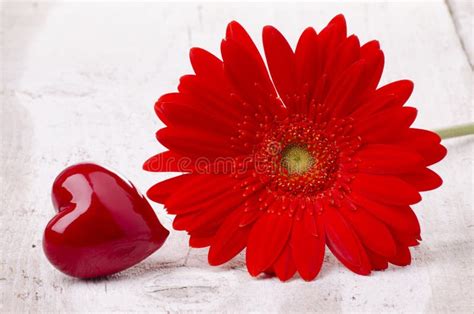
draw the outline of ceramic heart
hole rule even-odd
[[[71,276],[82,278],[90,278],[108,275],[121,271],[138,263],[160,248],[170,232],[162,226],[145,197],[135,188],[133,184],[110,170],[93,163],[81,163],[67,168],[59,174],[53,185],[52,192],[52,200],[57,213],[46,226],[43,239],[44,252],[51,263],[61,271]]]

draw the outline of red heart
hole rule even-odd
[[[138,263],[160,248],[170,232],[162,226],[145,197],[134,187],[132,183],[111,171],[94,163],[82,163],[67,168],[59,174],[53,185],[52,192],[52,198],[57,214],[46,226],[43,239],[43,249],[50,262],[61,271],[71,276],[82,278],[89,278],[108,275],[121,271]]]

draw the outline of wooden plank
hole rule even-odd
[[[446,142],[450,153],[445,161],[435,167],[447,183],[438,191],[424,194],[424,203],[416,206],[423,230],[423,244],[413,250],[414,261],[410,267],[389,269],[366,277],[357,276],[344,268],[328,253],[320,278],[309,283],[296,279],[284,284],[275,279],[253,279],[246,273],[243,256],[222,267],[212,268],[206,262],[206,250],[193,250],[188,254],[186,234],[173,231],[164,247],[150,258],[133,268],[104,280],[81,281],[69,278],[55,271],[47,262],[41,250],[42,229],[52,215],[49,186],[59,171],[69,164],[91,159],[118,169],[143,190],[167,176],[141,172],[141,162],[162,148],[154,141],[154,131],[161,126],[153,114],[152,105],[161,93],[175,90],[179,76],[192,71],[186,56],[190,47],[201,46],[217,53],[227,22],[233,19],[240,20],[259,44],[262,25],[275,24],[293,44],[302,30],[311,24],[319,30],[333,15],[342,12],[346,15],[350,32],[360,35],[361,41],[379,38],[386,55],[385,82],[407,77],[415,81],[416,89],[410,101],[420,112],[417,124],[428,129],[472,120],[472,72],[456,34],[447,6],[441,1],[418,2],[322,3],[137,4],[129,3],[2,3],[2,65],[3,78],[1,94],[1,209],[0,308],[1,312],[112,311],[224,311],[401,312],[473,312],[473,218],[472,137]],[[166,215],[160,206],[154,205],[164,225],[170,228],[172,217]]]
[[[474,54],[473,31],[474,27],[473,23],[473,2],[469,0],[447,0],[446,3],[456,29],[456,32],[459,38],[462,47],[469,61],[472,69],[474,61]]]

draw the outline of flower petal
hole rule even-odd
[[[291,247],[288,243],[282,251],[280,255],[276,260],[273,266],[273,269],[278,278],[282,281],[286,281],[292,278],[296,272],[297,269],[293,260]]]
[[[364,101],[354,112],[351,116],[355,119],[362,119],[380,111],[397,107],[402,107],[410,96],[413,89],[413,83],[408,80],[400,80],[388,84],[371,93]],[[371,66],[368,60],[366,65],[367,69]]]
[[[165,180],[154,185],[147,191],[147,196],[155,202],[163,204],[168,200],[170,196],[174,193],[184,184],[187,183],[198,176],[194,174],[182,174],[184,175],[177,176],[170,179]]]
[[[385,257],[393,257],[396,253],[396,244],[388,228],[383,223],[376,219],[365,211],[361,210],[351,210],[347,205],[343,205],[341,212],[346,219],[353,227],[363,244],[369,249],[376,253]]]
[[[384,55],[380,48],[378,41],[374,41],[366,42],[360,49],[360,57],[366,61],[365,84],[366,84],[365,88],[369,91],[374,91],[378,84],[382,75],[384,64]]]
[[[322,70],[323,60],[321,60],[321,48],[319,44],[319,40],[315,30],[309,26],[301,35],[295,50],[295,59],[297,74],[297,80],[300,87],[300,91],[302,94],[306,93],[305,88],[309,91],[313,91],[317,82],[322,74]],[[307,101],[309,101],[311,95],[307,95]]]
[[[356,235],[349,225],[337,210],[329,206],[324,211],[325,226],[327,243],[329,248],[339,261],[352,271],[358,274],[367,275],[371,273],[371,266],[364,248]]]
[[[402,146],[382,144],[369,144],[360,149],[360,150],[353,156],[359,160],[358,167],[359,171],[371,174],[394,174],[407,173],[423,169],[424,164],[424,160],[420,155],[415,152],[405,148]]]
[[[254,57],[259,63],[259,67],[265,68],[264,63],[258,50],[255,44],[249,35],[243,27],[236,21],[233,21],[228,24],[226,31],[226,40],[232,40],[240,45],[244,49]]]
[[[335,80],[338,79],[340,75],[354,63],[359,60],[360,54],[360,44],[359,40],[356,35],[352,35],[342,41],[337,48],[336,52],[331,56],[329,56],[328,63],[326,69],[327,75]]]
[[[273,213],[266,213],[257,220],[253,227],[249,237],[249,240],[246,252],[246,259],[248,271],[252,276],[256,276],[271,266],[284,248],[288,240],[292,225],[292,220],[288,215]],[[273,206],[281,206],[280,202],[275,202]]]
[[[418,112],[415,108],[407,107],[400,108],[396,107],[382,111],[364,119],[358,119],[354,124],[353,134],[361,137],[364,142],[369,143],[382,143],[391,140],[399,139],[414,121]]]
[[[215,157],[228,157],[237,156],[242,153],[238,151],[243,148],[232,147],[229,143],[230,138],[220,134],[212,133],[208,131],[194,129],[190,129],[182,127],[167,127],[159,130],[156,134],[156,136],[159,142],[170,150],[182,155],[197,158],[208,158],[208,161],[212,161]]]
[[[161,100],[156,103],[155,110],[160,112],[161,117],[165,116],[166,126],[181,127],[198,130],[206,130],[212,132],[229,135],[229,136],[237,134],[237,126],[235,122],[226,115],[212,111],[202,107],[176,102],[168,102]]]
[[[377,254],[373,252],[368,249],[369,250],[366,250],[368,256],[373,270],[378,270],[376,271],[383,270],[384,270],[388,268],[388,263],[386,258]]]
[[[172,205],[166,205],[171,202],[165,203],[167,210],[168,214],[178,215],[182,215],[190,213],[195,212],[196,215],[199,215],[213,208],[230,207],[231,205],[236,203],[239,204],[245,201],[240,192],[238,192],[232,189],[222,190],[220,191],[214,190],[212,194],[209,194],[209,198],[199,201],[199,200],[193,203],[185,204],[184,202],[176,203]],[[169,199],[173,201],[174,197]],[[193,224],[198,222],[196,220]]]
[[[358,87],[359,85],[359,80],[364,72],[365,61],[361,60],[352,64],[344,73],[340,75],[329,91],[324,102],[332,111],[334,116],[345,116],[351,113],[354,107],[350,103],[360,91]]]
[[[313,280],[318,274],[321,268],[323,262],[325,250],[325,234],[321,216],[316,217],[315,215],[309,213],[308,209],[302,219],[298,219],[294,221],[291,239],[292,252],[296,266],[300,275],[304,280],[309,281]],[[305,223],[305,220],[312,220],[315,225],[317,231],[316,235],[310,233],[306,225],[311,223]]]
[[[417,234],[412,234],[403,232],[399,230],[396,230],[392,227],[391,232],[394,238],[398,244],[410,247],[419,245],[419,241],[421,241],[421,237],[419,233]]]
[[[212,198],[202,203],[201,206],[192,206],[193,210],[186,208],[183,210],[183,214],[178,214],[173,222],[173,228],[177,230],[182,230],[193,231],[198,230],[202,231],[211,229],[216,230],[228,214],[234,210],[245,201],[239,192],[233,191],[232,190],[221,194],[218,197]]]
[[[423,169],[407,174],[402,175],[401,178],[413,186],[420,191],[426,191],[435,189],[442,185],[443,181],[442,178],[433,171],[427,168],[423,168]]]
[[[401,137],[394,140],[395,143],[406,146],[420,153],[426,161],[426,165],[430,165],[435,163],[446,157],[447,151],[445,147],[439,144],[441,140],[439,136],[435,133],[427,130],[411,128],[404,131]]]
[[[167,201],[165,205],[169,208],[183,208],[183,207],[195,205],[216,197],[225,191],[233,190],[233,187],[237,185],[239,181],[232,178],[226,175],[202,174],[195,175],[189,180],[177,188],[173,194]]]
[[[400,266],[406,266],[410,264],[411,264],[411,255],[410,251],[408,247],[403,245],[398,245],[397,248],[397,254],[393,257],[389,259],[389,262],[395,265]]]
[[[343,15],[339,14],[332,19],[324,29],[322,29],[318,37],[319,37],[320,42],[322,50],[321,59],[324,63],[323,69],[327,73],[329,61],[328,60],[335,52],[340,43],[346,38],[347,34],[347,28],[345,19]]]
[[[184,157],[171,151],[166,151],[150,157],[144,164],[143,167],[144,170],[152,172],[190,172],[194,170],[194,167],[190,158]]]
[[[290,111],[295,112],[294,108],[295,104],[291,100],[297,91],[295,56],[289,44],[280,32],[272,26],[266,26],[263,30],[263,41],[265,53],[271,75],[276,88],[280,97],[284,102],[286,106]]]
[[[399,205],[408,205],[417,203],[421,200],[421,196],[415,188],[396,176],[373,175],[358,173],[352,183],[352,189],[354,192],[373,200],[386,204]]]
[[[210,246],[211,243],[214,236],[204,237],[194,236],[190,236],[189,242],[189,246],[193,248],[204,248]]]
[[[253,106],[253,108],[263,113],[272,114],[282,116],[285,111],[283,105],[279,102],[268,73],[261,57],[252,41],[248,42],[236,41],[234,36],[227,36],[226,40],[222,41],[221,46],[221,51],[224,62],[224,68],[226,75],[229,79],[242,98]],[[248,35],[239,24],[237,28],[238,37],[248,37]]]
[[[231,259],[244,249],[247,243],[248,236],[252,225],[248,225],[244,227],[239,226],[239,222],[244,212],[243,212],[242,208],[234,210],[224,221],[219,228],[211,244],[208,256],[209,264],[214,266],[223,264]]]
[[[420,226],[417,218],[412,209],[408,206],[401,206],[385,205],[375,201],[373,201],[366,197],[360,195],[356,193],[351,193],[350,199],[357,205],[366,210],[391,228],[407,234],[419,236],[420,232]]]
[[[408,80],[398,80],[400,81],[395,81],[383,86],[376,91],[377,94],[392,95],[396,98],[391,102],[391,106],[398,107],[402,107],[410,97],[413,91],[414,85],[412,81]]]
[[[195,73],[199,76],[207,79],[213,82],[217,83],[222,84],[222,80],[225,80],[223,62],[218,58],[209,52],[203,49],[199,48],[191,48],[189,53],[192,66]]]
[[[205,112],[208,112],[223,119],[227,119],[233,121],[239,121],[244,115],[254,112],[249,108],[245,107],[242,103],[234,100],[232,95],[236,92],[225,83],[229,80],[222,80],[219,84],[211,82],[199,76],[193,75],[185,75],[180,78],[180,82],[178,87],[180,98],[174,97],[174,99],[164,98],[166,99],[159,99],[157,103],[162,102],[182,103],[192,107],[196,107]],[[157,107],[155,105],[155,112]]]

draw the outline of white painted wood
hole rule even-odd
[[[282,284],[276,279],[253,279],[246,273],[242,256],[222,267],[212,268],[206,264],[206,250],[188,250],[186,234],[174,231],[163,248],[139,265],[105,280],[82,281],[69,278],[54,270],[45,259],[41,247],[42,229],[53,214],[49,193],[51,183],[62,168],[77,161],[92,160],[118,169],[144,191],[155,182],[167,176],[146,173],[141,170],[143,160],[162,149],[154,140],[154,132],[161,126],[153,113],[153,102],[163,93],[175,90],[179,76],[191,71],[187,56],[189,47],[200,46],[217,53],[227,22],[233,19],[240,21],[260,44],[260,30],[264,24],[274,24],[295,44],[299,33],[309,24],[319,29],[335,14],[342,12],[346,15],[350,31],[359,35],[362,41],[379,38],[386,55],[386,66],[383,82],[408,77],[417,83],[410,103],[419,109],[418,127],[435,128],[473,120],[472,101],[472,71],[458,39],[446,4],[441,1],[418,2],[324,3],[157,4],[147,3],[34,3],[2,2],[1,25],[1,191],[1,255],[0,262],[1,312],[140,311],[234,311],[390,312],[473,312],[473,140],[472,136],[446,142],[450,155],[436,168],[446,181],[441,189],[424,195],[424,201],[415,207],[422,225],[423,244],[413,250],[414,261],[410,267],[402,268],[393,267],[366,277],[355,275],[344,268],[328,253],[320,278],[310,283],[298,279]],[[168,229],[172,220],[158,205],[153,206]]]
[[[473,12],[474,2],[470,0],[447,0],[446,3],[451,14],[456,28],[456,30],[466,55],[469,60],[472,68],[474,61],[474,36],[473,31],[474,27]]]

